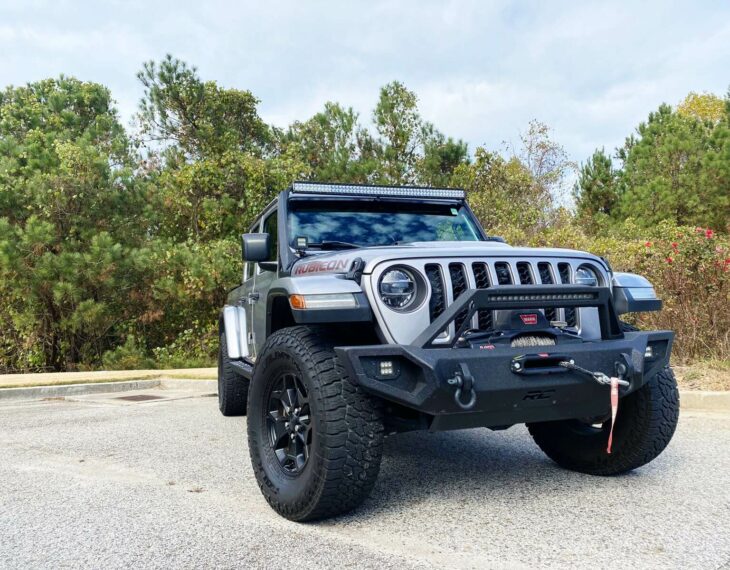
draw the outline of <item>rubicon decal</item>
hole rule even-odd
[[[538,317],[537,314],[519,314],[520,318],[525,325],[536,325],[538,321]]]
[[[294,275],[300,275],[309,273],[332,272],[340,270],[346,270],[349,264],[349,259],[336,259],[338,260],[324,261],[314,261],[298,265],[294,269]]]

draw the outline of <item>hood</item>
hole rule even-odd
[[[399,260],[407,263],[407,259],[440,258],[510,258],[515,257],[528,258],[547,257],[558,258],[562,257],[575,259],[580,258],[596,262],[608,271],[609,269],[601,258],[583,251],[557,248],[539,248],[515,247],[499,242],[464,242],[442,241],[440,242],[416,242],[402,245],[369,247],[314,254],[297,260],[292,267],[291,274],[295,276],[320,275],[330,273],[347,273],[355,259],[360,258],[365,262],[364,274],[371,273],[374,267],[382,262]]]

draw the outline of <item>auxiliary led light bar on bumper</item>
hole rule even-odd
[[[597,295],[592,293],[569,293],[565,294],[537,294],[503,295],[488,295],[488,301],[499,302],[522,301],[565,301],[588,300],[593,300],[597,299]]]
[[[463,189],[419,187],[404,187],[344,184],[334,184],[303,182],[293,182],[292,191],[296,193],[321,194],[376,196],[409,197],[456,199],[462,200],[466,197]]]
[[[463,333],[471,318],[479,310],[500,310],[557,308],[563,306],[574,308],[583,307],[597,308],[602,341],[622,337],[621,328],[612,303],[610,290],[605,287],[570,285],[552,286],[540,285],[538,286],[501,286],[498,291],[487,289],[473,289],[461,295],[416,338],[412,344],[426,348],[436,347],[433,342],[457,317],[463,315],[463,323],[454,336],[453,343]],[[447,346],[440,343],[439,347]]]

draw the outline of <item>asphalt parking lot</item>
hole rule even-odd
[[[436,434],[410,433],[387,439],[381,474],[371,498],[356,512],[330,521],[303,525],[283,520],[271,511],[258,491],[249,465],[244,418],[224,418],[217,413],[216,398],[200,393],[151,390],[144,393],[162,398],[137,402],[118,399],[131,393],[86,396],[38,402],[0,404],[0,567],[5,568],[179,568],[426,568],[430,567],[497,568],[589,567],[594,568],[730,568],[730,414],[685,412],[671,446],[655,462],[627,476],[608,479],[585,476],[561,470],[546,460],[520,425],[505,432],[478,430]]]

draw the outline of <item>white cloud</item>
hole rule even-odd
[[[142,91],[134,75],[144,60],[161,58],[167,51],[198,66],[201,75],[227,86],[250,90],[261,99],[261,116],[279,126],[313,115],[330,99],[355,108],[367,123],[382,85],[397,78],[419,94],[423,115],[448,135],[467,140],[472,150],[479,145],[499,149],[503,140],[514,140],[532,117],[547,122],[575,160],[583,160],[598,146],[611,150],[662,102],[677,103],[689,90],[725,93],[730,82],[730,5],[709,0],[697,2],[562,2],[402,1],[374,0],[366,3],[298,2],[240,2],[233,0],[162,2],[132,0],[108,2],[35,0],[0,6],[0,85],[17,84],[63,73],[109,85],[125,119],[132,116]]]

